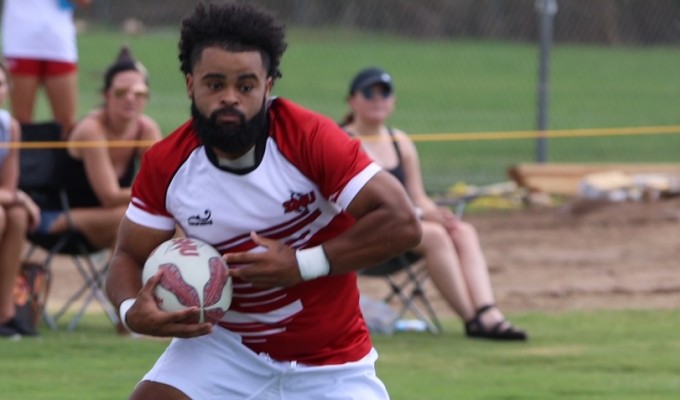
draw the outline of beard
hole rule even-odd
[[[240,111],[233,107],[226,106],[213,111],[210,116],[206,118],[197,108],[194,101],[192,99],[191,110],[193,121],[193,126],[205,146],[217,149],[227,154],[232,154],[239,155],[244,153],[256,144],[257,139],[264,131],[266,127],[266,109],[264,101],[261,110],[247,121],[245,115]],[[238,122],[233,122],[223,123],[218,121],[219,117],[225,115],[238,115]]]

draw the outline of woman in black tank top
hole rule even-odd
[[[104,101],[102,106],[94,110],[77,123],[69,134],[68,158],[63,169],[67,178],[65,186],[71,208],[71,218],[75,226],[86,238],[94,248],[104,248],[112,246],[115,240],[117,228],[131,198],[130,190],[140,155],[152,143],[162,138],[157,123],[143,113],[148,97],[147,76],[142,66],[132,58],[128,49],[123,48],[114,63],[108,69],[104,77],[103,95]],[[42,231],[56,233],[69,229],[65,215],[57,211],[43,210]],[[131,146],[89,146],[87,142],[104,142],[109,141],[129,141]]]
[[[487,263],[478,238],[476,229],[470,224],[457,218],[448,208],[439,207],[427,196],[422,179],[416,146],[404,132],[387,127],[385,123],[395,106],[395,98],[392,79],[389,74],[378,68],[367,68],[356,75],[350,85],[348,101],[351,110],[342,125],[347,132],[361,139],[363,148],[377,162],[402,182],[421,217],[423,232],[421,244],[412,250],[424,257],[429,274],[443,297],[465,324],[465,332],[468,337],[501,340],[527,340],[527,334],[509,323],[495,304]]]

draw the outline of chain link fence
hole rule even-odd
[[[538,31],[535,1],[531,0],[302,0],[251,0],[273,11],[289,25],[320,28],[337,27],[395,34],[420,38],[473,38],[478,39],[491,38],[530,41],[536,41]],[[559,43],[642,44],[680,44],[680,1],[674,0],[560,0],[559,15],[555,25],[555,40]],[[92,7],[78,11],[79,17],[104,25],[117,25],[130,18],[136,18],[148,26],[176,26],[198,1],[182,0],[95,0]]]

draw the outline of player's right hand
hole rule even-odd
[[[198,321],[200,312],[198,307],[192,307],[185,310],[174,312],[168,312],[161,310],[158,306],[154,297],[153,292],[161,277],[163,271],[160,271],[149,279],[139,292],[133,305],[128,311],[126,315],[126,322],[128,326],[133,332],[145,335],[164,337],[190,338],[205,335],[211,333],[214,325],[210,323],[193,323],[190,321]]]
[[[255,244],[263,248],[264,252],[249,251],[224,254],[224,258],[228,265],[238,264],[243,266],[229,269],[229,276],[239,278],[259,288],[289,287],[302,282],[294,250],[280,241],[263,237],[251,231],[251,238]]]

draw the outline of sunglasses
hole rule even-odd
[[[383,99],[387,99],[391,96],[392,92],[391,90],[385,87],[381,86],[370,86],[364,88],[360,90],[360,92],[364,98],[368,100],[372,100],[375,96],[379,96]]]
[[[144,88],[113,88],[112,91],[113,96],[117,99],[121,99],[127,97],[131,92],[135,99],[140,100],[149,98],[149,93],[148,89]]]

